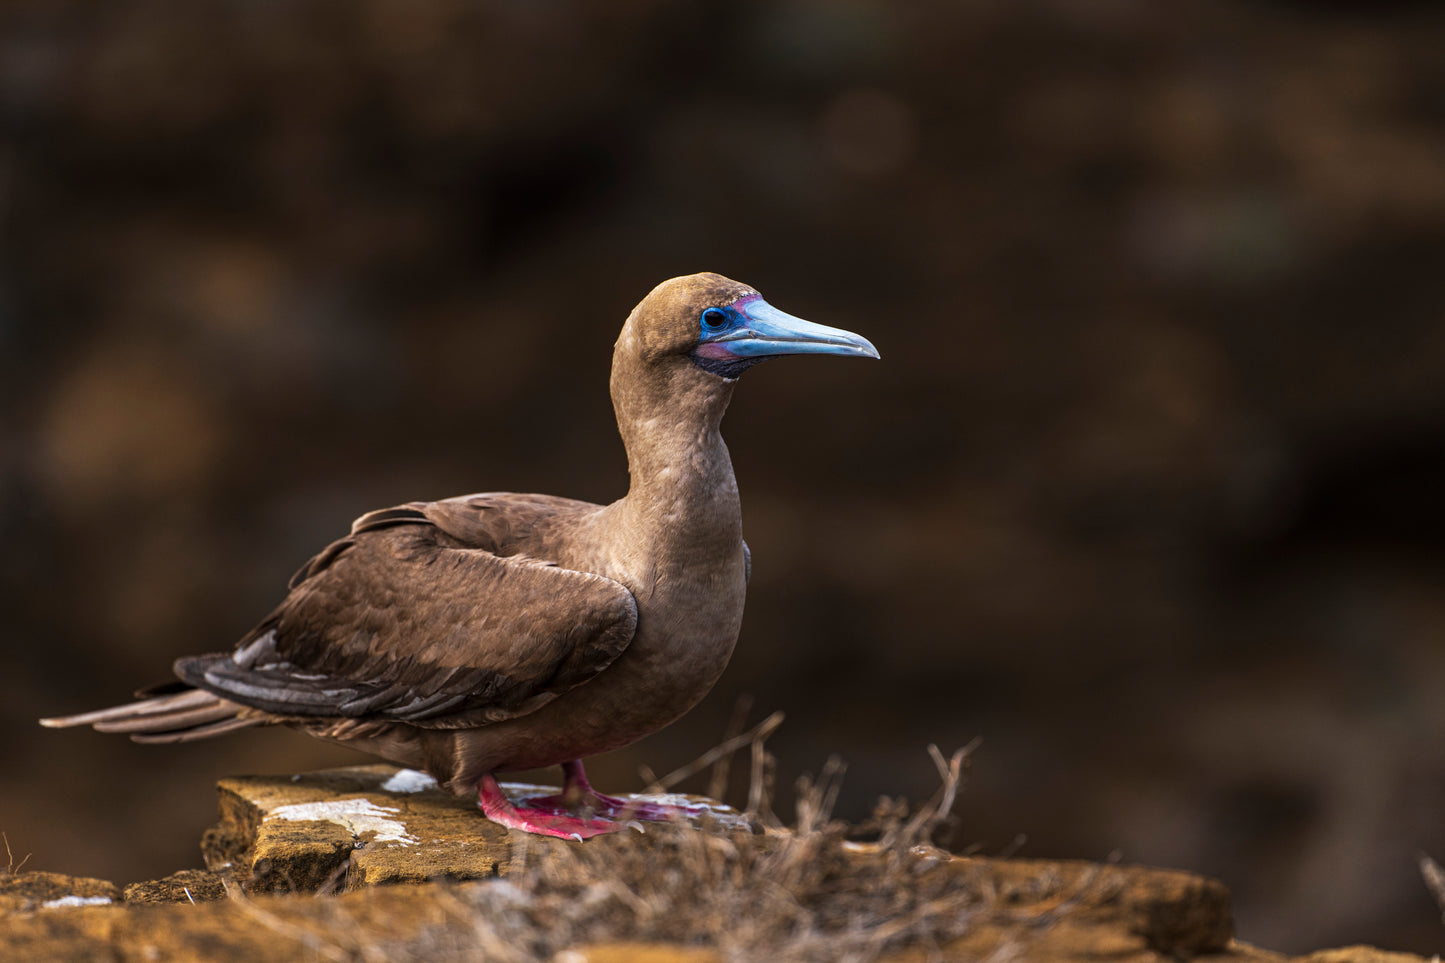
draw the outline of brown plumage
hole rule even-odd
[[[739,373],[753,363],[785,352],[878,356],[856,335],[801,322],[771,308],[750,288],[711,273],[664,281],[628,317],[614,351],[611,392],[632,481],[626,497],[604,506],[550,496],[494,493],[402,505],[366,514],[292,577],[289,594],[232,652],[180,658],[174,667],[184,686],[172,684],[128,705],[42,722],[46,726],[88,725],[142,742],[185,742],[259,724],[284,724],[430,773],[458,794],[481,790],[488,815],[508,821],[486,804],[491,773],[565,763],[569,787],[589,791],[577,759],[626,745],[674,721],[704,696],[725,668],[739,633],[749,566],[733,469],[719,427]],[[556,819],[557,827],[530,819],[510,825],[557,835],[591,835],[598,822]]]

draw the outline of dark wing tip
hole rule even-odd
[[[189,683],[178,679],[173,679],[146,687],[135,691],[133,696],[137,699],[144,699],[179,694],[194,687]]]

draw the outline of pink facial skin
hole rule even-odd
[[[696,347],[693,352],[696,356],[716,360],[731,360],[738,356],[729,350],[726,342],[707,342]]]

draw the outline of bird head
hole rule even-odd
[[[670,279],[657,286],[631,313],[615,346],[610,387],[619,429],[626,447],[635,493],[654,484],[670,486],[666,499],[711,472],[724,479],[718,492],[737,494],[730,463],[718,430],[740,373],[757,363],[787,354],[823,354],[878,358],[878,352],[866,339],[850,332],[804,321],[773,308],[752,288],[716,274],[704,273]]]
[[[657,286],[635,309],[619,341],[619,348],[629,347],[645,362],[655,364],[670,359],[684,360],[692,367],[713,376],[731,381],[754,364],[787,354],[817,354],[875,358],[880,356],[869,340],[851,332],[814,323],[786,314],[767,303],[756,290],[717,274],[703,273],[670,279]]]

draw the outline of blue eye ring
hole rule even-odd
[[[717,307],[712,307],[702,311],[701,320],[704,328],[711,330],[718,330],[726,326],[729,322],[729,317],[726,311]]]

